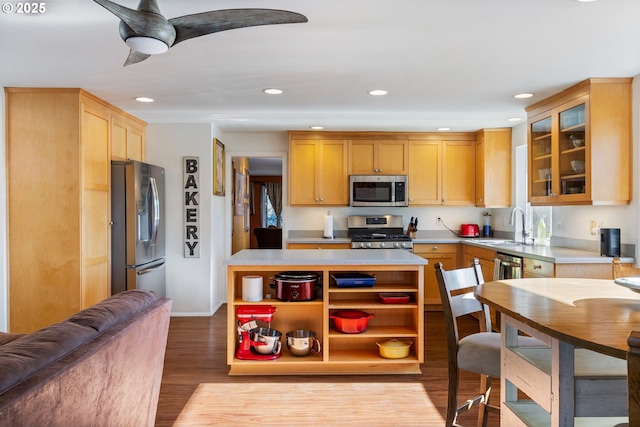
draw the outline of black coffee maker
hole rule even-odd
[[[620,257],[620,228],[600,228],[600,255],[610,257]]]

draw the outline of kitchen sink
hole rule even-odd
[[[478,243],[490,245],[502,244],[500,245],[509,244],[513,244],[517,245],[518,244],[522,244],[521,242],[517,242],[513,240],[499,239],[482,239],[477,241],[477,244]]]

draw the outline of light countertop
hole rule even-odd
[[[309,250],[267,249],[249,249],[238,252],[223,262],[229,266],[239,265],[315,265],[428,265],[427,260],[408,251],[402,250],[351,250],[313,249]]]
[[[560,264],[611,264],[614,258],[601,256],[598,252],[553,246],[535,246],[509,243],[505,244],[489,242],[501,239],[462,238],[458,237],[429,237],[425,238],[420,236],[412,240],[414,244],[443,244],[447,243],[456,244],[460,243],[494,250],[498,252]],[[351,239],[346,237],[339,237],[332,239],[328,239],[321,237],[286,238],[286,243],[332,244],[350,243]],[[355,250],[350,252],[365,252],[369,258],[373,256],[372,252],[377,252],[381,250]],[[631,257],[621,257],[621,263],[634,263],[635,259]],[[393,250],[385,252],[406,252]]]

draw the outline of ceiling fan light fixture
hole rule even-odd
[[[168,51],[169,47],[166,43],[160,40],[150,37],[135,36],[127,38],[125,42],[127,46],[136,51],[145,54],[151,55],[164,53]]]

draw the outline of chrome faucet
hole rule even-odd
[[[522,209],[517,206],[515,206],[511,211],[510,216],[509,225],[513,225],[515,224],[515,220],[516,212],[520,211],[522,219],[522,242],[523,244],[527,244],[527,238],[531,232],[531,230],[527,232],[526,230],[525,213]]]

